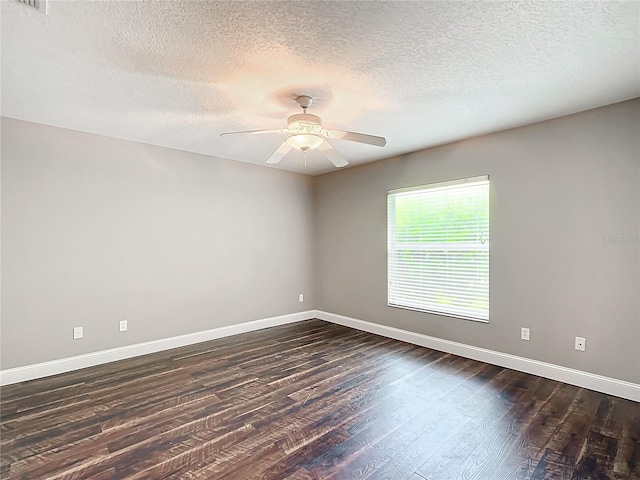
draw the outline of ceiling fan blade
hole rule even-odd
[[[267,158],[266,163],[269,164],[275,164],[279,163],[282,159],[292,148],[290,145],[284,142]]]
[[[327,138],[344,140],[357,142],[382,147],[386,145],[386,139],[383,137],[353,132],[331,129],[323,129],[323,135],[327,137]]]
[[[325,141],[324,143],[317,147],[317,150],[323,152],[326,157],[337,167],[344,167],[350,163],[340,155],[329,143]]]
[[[264,129],[262,130],[256,130],[242,131],[226,132],[220,133],[220,136],[228,135],[241,134],[253,134],[276,133],[285,133],[289,131],[286,129]]]

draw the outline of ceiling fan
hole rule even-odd
[[[303,110],[303,114],[295,114],[288,117],[287,122],[287,128],[279,129],[253,130],[221,133],[220,135],[245,134],[282,133],[289,134],[281,145],[267,158],[266,163],[273,164],[279,163],[289,151],[294,148],[302,151],[306,158],[306,151],[316,149],[321,152],[337,167],[347,166],[349,162],[338,153],[326,139],[333,139],[350,141],[382,147],[386,144],[386,139],[382,137],[340,130],[323,128],[320,116],[306,113],[312,102],[311,96],[302,95],[297,97],[296,101]]]

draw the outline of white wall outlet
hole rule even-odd
[[[119,323],[119,331],[122,332],[127,331],[128,327],[127,320],[121,320]]]
[[[303,302],[304,301],[304,297],[303,294],[299,294],[299,302]]]
[[[575,337],[575,350],[581,351],[585,351],[586,349],[586,338],[580,337]]]
[[[74,327],[73,330],[73,339],[82,339],[83,337],[83,327],[81,326],[77,327]]]
[[[524,340],[529,341],[530,339],[530,329],[525,327],[522,327],[521,330],[521,339]]]

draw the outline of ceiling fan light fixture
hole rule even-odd
[[[321,136],[312,134],[297,134],[290,136],[285,140],[287,144],[294,148],[305,152],[308,150],[314,149],[322,145],[325,141]]]

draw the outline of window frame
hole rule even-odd
[[[489,323],[490,315],[490,188],[489,175],[483,175],[474,177],[414,186],[392,189],[387,191],[387,305],[392,308],[397,308],[425,313],[474,321],[484,323]],[[392,277],[399,269],[396,254],[402,242],[397,242],[396,229],[396,218],[395,201],[398,195],[415,192],[424,192],[467,186],[475,186],[479,184],[486,185],[486,241],[483,234],[480,235],[481,246],[477,244],[474,248],[462,246],[462,250],[475,251],[481,251],[486,250],[486,297],[487,309],[470,313],[469,314],[451,311],[452,309],[424,308],[418,305],[419,301],[398,302],[398,290],[392,290]],[[434,252],[441,251],[446,252],[443,246],[452,245],[456,242],[424,242],[425,246],[415,249],[414,251]],[[403,242],[408,245],[413,244],[415,248],[416,242]],[[420,268],[424,269],[424,262],[420,262]],[[431,248],[426,246],[431,243]],[[464,307],[456,307],[460,310]],[[393,200],[393,209],[391,209]]]

